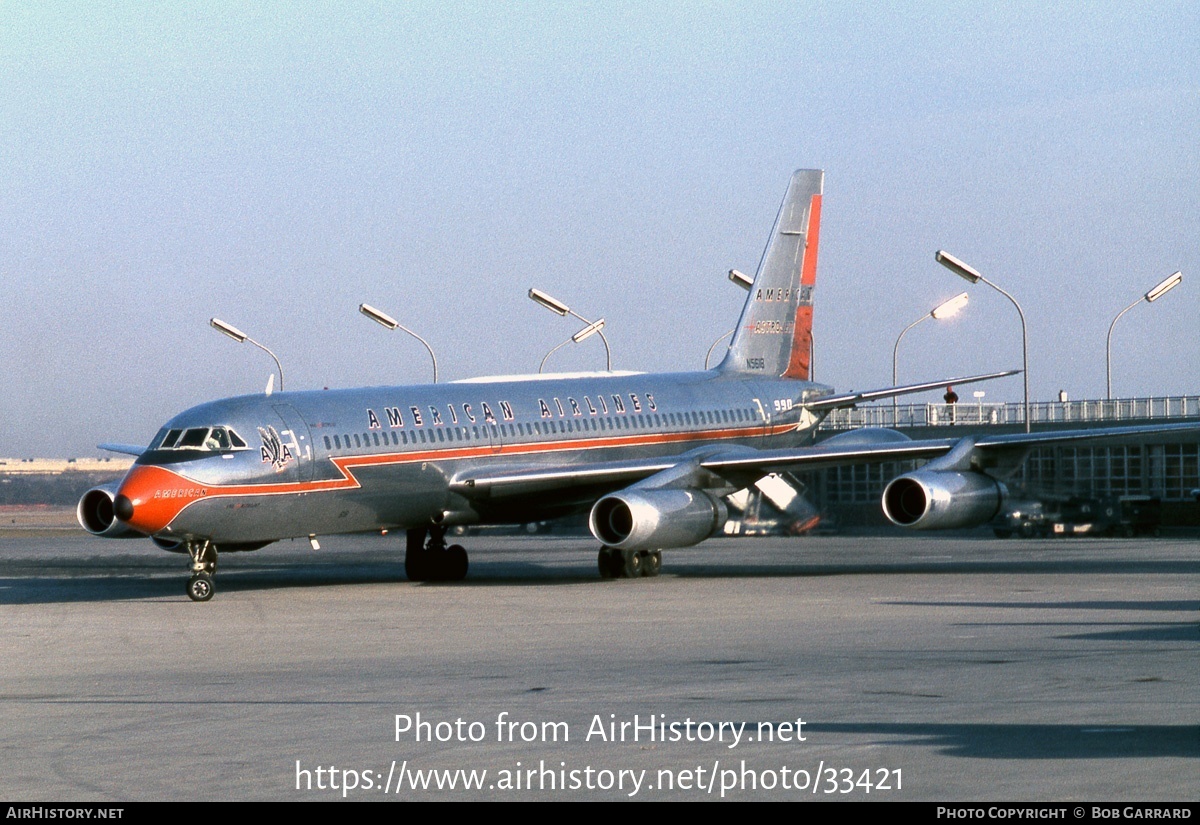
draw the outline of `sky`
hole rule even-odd
[[[147,443],[163,422],[187,407],[219,397],[262,391],[274,366],[268,355],[208,328],[212,316],[236,325],[280,356],[288,390],[428,382],[429,357],[419,342],[371,323],[356,311],[366,301],[422,334],[437,351],[441,380],[535,371],[544,354],[579,328],[527,299],[530,286],[552,293],[588,319],[604,317],[616,369],[675,371],[701,368],[710,343],[734,325],[746,294],[725,280],[730,267],[753,273],[793,168],[826,170],[814,319],[816,379],[842,390],[889,386],[895,337],[935,305],[966,289],[971,303],[957,319],[918,325],[900,346],[901,383],[1021,367],[1020,323],[1010,302],[981,284],[972,287],[935,263],[935,250],[947,249],[1016,297],[1027,315],[1032,398],[1103,398],[1106,331],[1118,312],[1176,269],[1185,274],[1178,290],[1128,312],[1114,330],[1114,395],[1200,395],[1200,3],[861,3],[74,3],[0,2],[0,456],[99,456],[98,442]],[[556,351],[548,369],[603,369],[603,345],[595,338]],[[1020,401],[1023,383],[1018,376],[987,384],[985,401]]]

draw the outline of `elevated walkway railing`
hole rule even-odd
[[[943,403],[911,404],[883,404],[865,405],[854,409],[834,410],[821,424],[822,430],[843,430],[864,427],[925,427],[947,425],[1024,425],[1024,405],[1020,402],[994,403],[960,402],[952,405]],[[1030,402],[1030,418],[1032,423],[1052,424],[1153,419],[1183,419],[1200,417],[1200,396],[1178,396],[1056,402]]]

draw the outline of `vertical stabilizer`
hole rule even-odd
[[[809,380],[812,337],[812,304],[816,273],[823,174],[822,170],[798,170],[792,176],[727,354],[718,369],[725,371],[747,372]]]

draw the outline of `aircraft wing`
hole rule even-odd
[[[680,455],[659,458],[571,465],[558,468],[527,468],[515,467],[463,473],[451,481],[451,490],[470,498],[493,498],[543,493],[582,487],[605,487],[616,489],[673,469],[684,467],[722,477],[748,478],[747,484],[766,474],[782,469],[815,469],[848,464],[936,457],[949,451],[958,439],[912,441],[900,435],[901,440],[892,438],[876,443],[859,442],[826,446],[819,445],[792,449],[760,450],[743,447],[704,448]],[[700,485],[709,487],[722,486],[716,483]],[[873,434],[880,435],[886,431],[873,430]]]
[[[102,450],[135,456],[140,456],[148,449],[144,446],[114,443],[103,443],[96,446]]]
[[[1059,443],[1094,444],[1132,442],[1156,435],[1200,431],[1200,422],[1149,425],[913,440],[894,430],[868,428],[850,431],[812,446],[763,450],[739,446],[701,448],[676,456],[551,467],[524,467],[519,465],[476,471],[465,471],[451,480],[451,490],[470,499],[491,499],[535,494],[546,495],[589,487],[615,490],[668,471],[674,471],[668,484],[712,489],[731,483],[742,487],[772,472],[817,470],[836,466],[940,457],[967,441],[974,450],[1000,457],[1020,456],[1033,447]]]

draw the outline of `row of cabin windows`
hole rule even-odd
[[[573,432],[626,430],[703,425],[754,421],[753,411],[746,409],[695,412],[642,414],[634,416],[609,418],[567,419],[510,424],[490,425],[505,439]],[[327,450],[361,449],[365,446],[391,446],[430,444],[487,439],[488,433],[486,424],[481,433],[481,427],[437,427],[429,429],[378,431],[370,431],[361,433],[326,435],[324,441]]]

